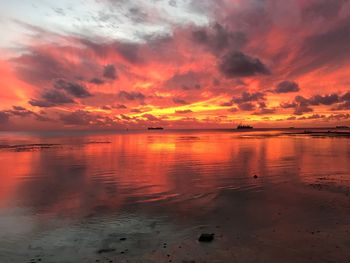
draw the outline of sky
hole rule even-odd
[[[87,0],[83,1],[13,0],[0,2],[0,28],[2,35],[0,42],[0,130],[116,129],[142,129],[152,126],[161,126],[167,128],[233,128],[240,123],[249,124],[255,127],[326,127],[350,124],[350,0],[147,0]]]

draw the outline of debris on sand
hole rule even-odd
[[[207,233],[202,233],[199,238],[198,241],[201,242],[209,242],[213,241],[214,237],[214,235],[212,232],[211,234]]]
[[[111,248],[103,248],[105,249],[100,249],[96,252],[99,254],[111,252],[113,252],[117,249]]]

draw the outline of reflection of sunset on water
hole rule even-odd
[[[7,203],[17,202],[32,206],[44,212],[48,210],[55,213],[55,207],[61,213],[64,206],[69,210],[74,208],[85,214],[86,206],[94,206],[94,201],[107,203],[113,207],[127,204],[133,200],[161,200],[162,196],[171,199],[190,197],[203,192],[215,192],[226,185],[237,188],[262,184],[272,184],[283,181],[302,181],[313,176],[321,176],[330,172],[345,173],[348,168],[347,149],[347,141],[340,139],[333,141],[331,139],[288,136],[278,136],[277,132],[264,133],[192,132],[181,132],[149,133],[89,136],[81,137],[76,140],[69,138],[48,138],[37,140],[43,143],[51,142],[60,145],[40,150],[13,151],[1,150],[1,164],[3,172],[1,202],[5,207]],[[263,178],[257,182],[251,179],[255,173]],[[12,140],[25,142],[28,138],[16,137]]]

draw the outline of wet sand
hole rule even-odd
[[[154,149],[142,170],[135,162],[135,158],[125,148],[116,160],[123,169],[114,173],[120,178],[116,182],[105,174],[93,179],[94,170],[90,161],[85,168],[81,162],[95,158],[109,158],[108,151],[101,151],[117,145],[112,138],[99,138],[87,141],[112,141],[107,144],[85,143],[77,149],[71,146],[69,152],[76,152],[69,162],[63,148],[41,149],[25,152],[7,151],[7,156],[29,157],[47,156],[36,165],[42,167],[46,158],[52,159],[54,154],[54,162],[44,169],[53,168],[49,177],[39,178],[39,170],[16,171],[18,176],[28,173],[32,176],[17,183],[11,194],[2,195],[0,210],[0,262],[294,262],[350,262],[350,193],[349,156],[348,139],[341,139],[338,146],[326,139],[293,139],[292,144],[303,150],[303,157],[295,157],[299,150],[286,149],[285,140],[273,138],[272,144],[258,146],[263,139],[250,138],[242,143],[241,136],[227,153],[222,147],[218,153],[233,154],[230,158],[224,160],[219,156],[206,159],[208,150],[220,148],[215,138],[214,148],[208,134],[164,136],[155,138],[153,133],[152,138],[142,137],[141,143],[148,141],[147,151]],[[176,161],[167,160],[173,149],[168,146],[174,142],[192,153],[199,151],[186,167],[186,161],[178,156],[182,151],[175,153]],[[148,172],[159,174],[171,164],[175,165],[166,178],[173,180],[170,187],[167,183],[161,184],[162,176],[150,184],[145,184]],[[198,242],[201,233],[214,233],[214,239],[210,242]],[[260,150],[280,143],[284,144],[280,153]],[[130,166],[120,161],[123,155],[131,157],[133,161]],[[325,151],[317,153],[316,145],[321,142]],[[224,136],[221,146],[232,139],[230,135]],[[123,171],[128,171],[127,182],[121,179]],[[141,177],[133,177],[132,166]],[[206,137],[203,150],[200,143]],[[319,162],[321,157],[330,163]],[[133,147],[132,153],[141,149]],[[234,154],[236,147],[242,150]],[[67,167],[55,173],[62,166]],[[31,159],[31,167],[36,163]],[[166,155],[158,156],[159,151]],[[259,153],[256,157],[251,151]],[[161,163],[154,158],[162,159]],[[84,155],[80,156],[84,147]]]
[[[226,190],[219,194],[209,193],[203,197],[186,201],[187,205],[198,207],[193,211],[187,211],[183,215],[176,202],[165,210],[157,208],[156,204],[130,207],[130,211],[121,218],[110,213],[107,218],[102,216],[104,208],[109,213],[108,208],[95,207],[96,215],[92,214],[77,222],[65,224],[65,219],[58,219],[50,225],[34,226],[44,228],[39,236],[18,242],[15,247],[11,244],[6,247],[7,240],[2,239],[2,250],[9,252],[1,262],[344,262],[348,262],[350,255],[349,247],[350,243],[350,188],[338,187],[323,181],[306,185],[292,185],[284,182],[274,187],[264,187],[250,191]],[[7,231],[15,231],[18,226],[24,218],[9,218]],[[215,233],[214,240],[209,243],[201,243],[197,240],[201,233]],[[150,215],[157,214],[155,218]]]

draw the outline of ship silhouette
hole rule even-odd
[[[241,130],[242,129],[253,129],[253,127],[249,125],[247,125],[239,124],[237,127],[237,129]]]
[[[165,128],[161,127],[148,127],[148,130],[162,130]]]

